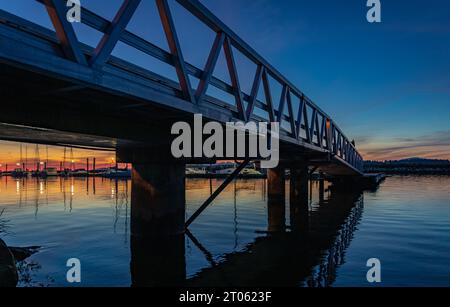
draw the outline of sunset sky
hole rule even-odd
[[[310,1],[288,0],[202,0],[204,4],[333,118],[350,139],[355,139],[358,148],[366,159],[384,160],[411,157],[422,157],[450,159],[450,2],[446,0],[414,0],[382,1],[382,24],[369,24],[366,20],[366,0],[335,1],[331,0]],[[215,35],[185,11],[174,1],[170,1],[185,59],[198,67],[203,67]],[[168,50],[153,0],[144,0],[127,29]],[[52,28],[42,4],[29,0],[12,1],[0,0],[0,8]],[[122,44],[118,44],[113,54],[169,77],[175,79],[173,70],[142,54],[134,53]],[[80,3],[111,20],[122,1],[85,0]],[[13,163],[18,160],[19,144],[0,142],[0,163]],[[237,57],[242,88],[248,92],[254,73],[253,67]],[[99,41],[100,34],[81,25],[74,25],[80,41],[93,45]],[[96,156],[106,164],[111,160],[111,153],[89,152],[74,150],[76,160]],[[228,82],[228,79],[221,58],[214,75]],[[63,148],[50,148],[51,159],[60,160],[63,155]],[[28,145],[29,157],[34,154],[34,145]],[[45,153],[45,146],[41,146],[41,152]]]
[[[60,162],[64,162],[64,147],[39,145],[39,150],[37,155],[36,145],[23,143],[22,146],[22,163],[27,163],[26,169],[34,169],[39,161],[42,162],[47,162],[47,152],[48,154],[48,167],[55,167],[59,168]],[[66,148],[66,168],[72,168],[72,159],[73,161],[73,168],[86,168],[86,159],[90,158],[90,169],[92,166],[93,158],[96,157],[96,168],[107,167],[115,164],[115,156],[114,152],[109,152],[89,150],[73,149],[71,154],[71,148]],[[6,142],[2,141],[0,144],[0,170],[5,170],[7,163],[9,171],[16,167],[16,163],[21,163],[20,154],[20,143],[12,142]]]

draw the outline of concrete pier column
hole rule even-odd
[[[290,173],[290,223],[293,230],[305,230],[308,226],[309,207],[308,202],[308,182],[309,180],[308,167],[306,163],[291,168]]]
[[[268,232],[277,232],[284,231],[286,227],[285,216],[285,168],[279,166],[273,169],[269,169],[267,174],[268,190],[268,199],[267,203],[268,207]]]
[[[319,184],[319,201],[321,204],[324,200],[324,196],[325,190],[324,185],[325,187],[324,182],[325,181],[323,175],[323,174],[320,175]]]
[[[156,236],[160,237],[180,235],[184,233],[185,211],[185,163],[178,161],[169,160],[169,161],[150,162],[145,164],[133,163],[132,176],[131,207],[131,233],[135,236]]]
[[[182,286],[186,278],[184,225],[185,221],[185,162],[171,157],[170,146],[160,144],[154,148],[143,148],[119,149],[118,154],[119,162],[132,164],[131,201],[131,219],[130,224],[131,232],[130,241],[131,257],[130,266],[132,281],[132,286]]]
[[[286,208],[285,201],[280,199],[272,199],[268,198],[268,232],[281,232],[285,231],[286,227]]]
[[[272,169],[267,170],[268,192],[268,196],[269,200],[283,200],[284,202],[285,196],[285,168],[280,166],[277,167]]]

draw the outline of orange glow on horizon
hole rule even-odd
[[[36,156],[36,144],[22,144],[22,161],[20,153],[20,143],[12,142],[0,141],[0,170],[5,170],[7,164],[9,170],[19,167],[22,167],[22,163],[26,163],[26,169],[34,170],[38,163],[41,167],[47,163],[47,167],[53,167],[59,169],[62,163],[64,168],[86,168],[87,159],[89,159],[89,168],[93,169],[93,160],[96,159],[96,169],[114,166],[117,161],[110,151],[101,151],[66,148],[65,159],[64,164],[64,148],[62,147],[39,145],[39,156]],[[365,160],[376,160],[380,161],[389,160],[397,160],[414,157],[437,159],[450,160],[450,145],[436,145],[415,143],[411,144],[392,140],[372,140],[368,142],[357,143],[357,149],[361,153]],[[123,167],[125,163],[118,166]]]
[[[392,160],[398,160],[415,157],[422,158],[433,159],[450,160],[450,145],[433,145],[435,146],[416,144],[418,145],[406,145],[401,143],[387,142],[381,143],[360,144],[357,148],[364,158],[366,160],[375,160],[379,161]]]
[[[93,166],[93,159],[96,158],[96,168],[112,167],[111,152],[107,151],[102,151],[78,149],[74,149],[66,148],[65,159],[65,164],[64,162],[64,147],[39,145],[39,155],[36,154],[36,145],[22,143],[22,160],[21,157],[20,143],[12,142],[0,141],[0,169],[4,170],[7,164],[9,171],[17,167],[22,167],[22,163],[26,163],[26,168],[32,170],[39,164],[41,168],[46,162],[48,167],[54,167],[59,169],[61,163],[65,165],[65,168],[86,168],[87,159],[89,159],[89,166],[91,170]]]

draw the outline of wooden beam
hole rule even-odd
[[[319,121],[320,130],[318,138],[319,140],[319,144],[321,148],[324,148],[323,144],[323,140],[325,131],[325,119],[322,115],[322,122]]]
[[[63,94],[67,93],[84,89],[87,86],[81,85],[70,85],[72,86],[68,86],[52,90],[51,90],[40,92],[34,95],[40,96],[53,95]]]
[[[108,60],[113,50],[140,3],[141,0],[125,0],[113,20],[104,34],[101,40],[94,51],[92,57],[89,62],[90,66],[103,66]]]
[[[269,115],[269,119],[271,122],[275,122],[275,114],[272,100],[272,96],[269,82],[267,73],[265,68],[264,67],[262,77],[265,95],[267,108],[267,111]]]
[[[255,75],[251,92],[250,97],[251,97],[247,107],[247,112],[246,117],[247,115],[247,120],[250,120],[252,115],[259,90],[261,82],[262,76],[263,67],[262,65],[258,65]]]
[[[210,82],[216,65],[225,40],[225,34],[222,32],[217,33],[217,34],[211,50],[201,78],[195,95],[197,104],[201,102],[205,95]]]
[[[297,134],[300,139],[301,136],[302,122],[304,110],[304,105],[305,103],[303,98],[301,96],[299,100],[299,105],[297,117]]]
[[[226,58],[229,73],[232,84],[234,90],[234,94],[236,101],[236,106],[240,115],[241,119],[245,122],[247,121],[246,112],[245,113],[244,102],[242,96],[242,91],[241,91],[239,79],[237,71],[233,53],[230,41],[226,36],[224,44],[224,50]]]
[[[279,104],[278,112],[278,116],[277,120],[280,124],[281,127],[281,123],[284,113],[284,109],[286,98],[287,91],[288,89],[287,85],[283,85],[282,91]]]
[[[288,108],[288,111],[290,119],[290,124],[292,137],[293,137],[296,139],[298,139],[297,128],[295,121],[295,117],[294,116],[292,102],[290,90],[288,88],[286,95],[287,104]]]
[[[314,172],[318,169],[318,166],[314,166],[308,173],[308,177],[311,177]]]
[[[336,141],[335,132],[334,123],[330,118],[331,124],[330,132],[331,134],[331,138],[330,136],[331,143],[330,147],[333,154],[336,154]]]
[[[317,112],[316,115],[315,123],[315,127],[317,138],[317,144],[320,148],[324,147],[320,144],[320,133],[319,116],[319,112]]]
[[[314,143],[314,136],[316,132],[317,122],[317,110],[315,109],[313,109],[313,113],[312,115],[310,128],[311,132],[311,143]],[[317,140],[319,137],[319,131],[317,131]]]
[[[80,45],[77,38],[71,23],[67,19],[67,9],[64,2],[59,0],[43,0],[49,16],[55,29],[57,37],[60,43],[64,53],[67,58],[80,64],[87,65],[86,59],[80,48]]]
[[[239,174],[247,165],[250,161],[250,159],[246,159],[235,169],[233,173],[228,176],[225,180],[213,194],[207,199],[193,215],[189,218],[185,224],[185,228],[188,228],[197,217],[211,204],[214,200]]]
[[[206,260],[210,263],[212,267],[216,267],[218,265],[215,261],[213,256],[198,240],[187,228],[185,231],[185,233],[191,240],[194,244],[205,256]]]
[[[195,98],[192,92],[191,86],[184,59],[178,39],[176,30],[167,0],[156,0],[156,2],[161,20],[162,24],[171,53],[174,58],[176,71],[181,88],[185,98],[190,102],[195,103]]]

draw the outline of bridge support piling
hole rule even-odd
[[[281,166],[278,166],[278,167],[271,169],[270,168],[267,172],[268,192],[268,196],[269,200],[274,200],[272,201],[279,200],[277,201],[282,200],[284,201],[285,197],[285,168]]]
[[[285,208],[285,201],[281,199],[270,199],[269,197],[268,202],[268,232],[270,233],[277,232],[281,232],[285,231],[286,227],[285,214],[286,209]]]
[[[131,258],[130,266],[132,278],[132,286],[182,286],[186,278],[185,263],[184,228],[185,216],[185,162],[171,158],[170,153],[170,148],[167,144],[163,144],[157,148],[119,148],[117,155],[119,162],[132,163],[131,212],[131,234],[130,238]]]
[[[303,164],[295,166],[290,169],[290,223],[293,230],[305,230],[308,226],[309,207],[308,200],[308,183],[309,179],[308,166],[305,162]]]
[[[182,235],[184,231],[185,207],[185,164],[178,161],[160,161],[141,164],[133,162],[132,177],[131,210],[131,229],[132,235],[139,236],[152,236],[161,237]]]
[[[324,177],[323,173],[320,174],[319,183],[319,202],[321,202],[321,204],[324,200],[324,196],[325,190],[324,185]]]
[[[269,169],[267,174],[268,190],[268,199],[267,203],[268,207],[268,232],[277,232],[284,231],[286,226],[285,219],[285,167],[279,166],[273,169]]]

